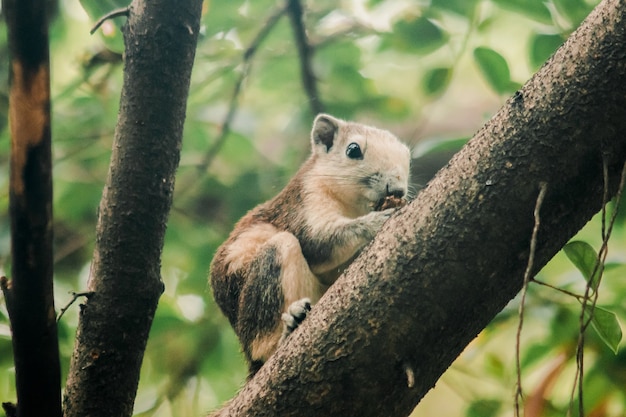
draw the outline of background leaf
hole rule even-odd
[[[483,76],[493,90],[500,94],[508,93],[515,90],[512,86],[509,67],[505,58],[493,49],[485,47],[478,47],[474,49],[474,58]]]
[[[622,333],[620,325],[616,315],[612,312],[600,307],[595,306],[591,322],[592,326],[599,336],[602,341],[616,354],[618,353],[618,349],[622,338]],[[587,319],[589,315],[588,308],[585,311]]]
[[[553,0],[556,9],[560,14],[568,19],[572,27],[578,26],[591,11],[593,8],[593,4],[589,3],[584,0]]]
[[[547,6],[545,1],[541,0],[493,0],[493,2],[505,9],[511,10],[524,15],[538,22],[546,24],[552,23],[552,16],[548,7]]]
[[[480,0],[432,0],[431,4],[433,8],[438,8],[451,11],[462,16],[465,16],[469,18],[473,17],[476,7]]]
[[[439,67],[428,70],[424,76],[423,81],[423,87],[426,94],[430,96],[434,96],[443,93],[449,84],[452,74],[452,69],[448,67]]]
[[[441,28],[426,17],[420,17],[411,19],[403,19],[399,20],[394,24],[392,33],[386,34],[383,37],[382,49],[391,48],[402,51],[424,55],[433,52],[445,44],[448,36]]]
[[[470,404],[470,405],[465,413],[466,417],[493,417],[497,416],[502,404],[500,400],[488,399],[481,399]]]
[[[564,40],[561,35],[535,34],[530,38],[530,61],[532,68],[537,69],[561,46]]]
[[[598,256],[594,249],[587,242],[579,241],[570,241],[563,249],[563,250],[569,259],[577,268],[582,274],[586,281],[590,283],[591,287],[594,291],[597,291],[598,281],[603,266],[599,266],[596,270],[596,265],[598,261]]]

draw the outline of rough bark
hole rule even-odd
[[[163,286],[160,276],[160,258],[174,184],[174,175],[178,165],[191,70],[197,42],[202,0],[180,2],[175,0],[134,0],[130,6],[128,19],[123,29],[126,48],[125,55],[124,81],[109,173],[99,208],[96,242],[88,289],[94,293],[81,308],[80,321],[64,398],[65,416],[128,416],[132,413],[142,360],[151,324]]]
[[[16,379],[17,409],[9,411],[19,416],[61,416],[61,388],[59,354],[53,295],[51,145],[50,116],[50,95],[47,2],[32,0],[19,1],[5,0],[3,4],[8,30],[8,42],[11,56],[10,65],[11,80],[9,113],[11,142],[10,206],[12,265],[12,279],[10,283],[3,278],[2,283],[11,323]]]
[[[534,218],[533,212],[542,182],[548,185],[543,203],[533,272],[537,272],[600,208],[603,202],[603,161],[608,166],[610,191],[614,193],[626,155],[626,3],[616,0],[605,0],[532,79],[525,84],[411,204],[388,222],[373,243],[323,297],[310,316],[233,400],[215,415],[224,416],[407,416],[463,349],[520,290],[528,260]]]

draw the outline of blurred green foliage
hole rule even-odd
[[[239,219],[248,209],[277,193],[308,154],[308,130],[313,116],[300,79],[298,55],[288,19],[284,16],[267,26],[283,5],[279,0],[206,1],[192,82],[179,172],[162,261],[162,275],[166,286],[154,322],[144,362],[136,408],[137,416],[198,416],[231,398],[245,380],[245,368],[236,337],[212,300],[206,278],[213,253]],[[307,29],[314,52],[313,67],[324,107],[336,116],[369,122],[393,130],[415,148],[414,189],[418,189],[556,49],[590,12],[596,0],[358,0],[341,2],[305,1]],[[97,208],[107,170],[122,81],[122,17],[105,23],[94,37],[87,33],[100,16],[127,3],[114,0],[63,0],[51,31],[53,115],[56,308],[61,308],[71,299],[69,292],[85,290],[92,256]],[[579,235],[569,254],[559,254],[537,277],[543,282],[576,294],[584,294],[586,282],[592,282],[601,310],[593,325],[600,330],[586,332],[584,385],[587,410],[603,416],[626,414],[626,350],[619,346],[626,305],[623,216],[615,226],[601,284],[588,268],[601,244],[600,219],[593,220]],[[514,356],[519,300],[514,300],[477,338],[418,407],[414,415],[510,416],[516,375]],[[542,399],[543,416],[563,415],[570,404],[575,368],[573,358],[581,321],[579,299],[533,282],[529,288],[521,346],[522,381],[528,399]],[[7,65],[0,67],[0,267],[10,276],[8,196]],[[0,399],[14,400],[10,331],[4,304],[0,308]],[[61,320],[59,330],[64,376],[68,370],[79,306],[73,305]],[[0,57],[7,57],[5,26],[0,27]],[[229,108],[235,109],[232,120],[227,118]]]

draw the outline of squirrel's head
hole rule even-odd
[[[372,210],[379,201],[387,196],[405,197],[407,193],[410,162],[410,152],[407,146],[387,131],[357,123],[344,121],[326,114],[320,114],[315,119],[311,133],[312,151],[315,160],[313,176],[315,181],[324,187],[326,192],[330,193],[340,202],[353,217],[363,215]]]

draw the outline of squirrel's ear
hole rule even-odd
[[[311,135],[312,144],[314,148],[319,145],[324,145],[327,152],[330,150],[334,143],[341,121],[327,114],[320,114],[314,119]]]

